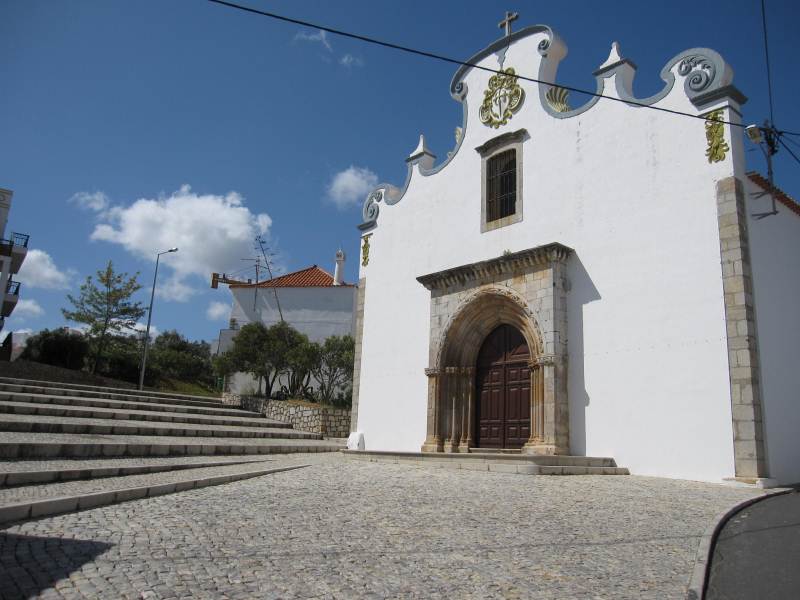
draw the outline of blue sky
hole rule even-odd
[[[21,303],[6,324],[6,331],[63,326],[60,310],[83,279],[111,259],[120,270],[140,273],[142,303],[148,302],[155,252],[176,244],[182,250],[162,258],[153,323],[159,332],[174,327],[192,339],[214,339],[227,320],[228,290],[209,288],[210,272],[244,269],[255,233],[263,233],[276,253],[277,266],[287,272],[316,264],[332,272],[335,249],[341,244],[348,256],[346,279],[356,279],[361,200],[368,186],[379,181],[403,183],[406,157],[423,132],[432,151],[442,158],[453,146],[453,129],[461,123],[461,108],[447,93],[454,66],[239,12],[200,0],[74,1],[4,0],[0,5],[0,186],[15,190],[8,230],[31,234],[30,253],[19,279],[23,281]],[[466,60],[501,35],[497,23],[508,9],[521,13],[515,27],[541,23],[554,27],[570,49],[558,72],[558,83],[594,90],[593,70],[606,59],[612,40],[639,68],[634,91],[643,98],[661,89],[660,68],[680,50],[701,46],[717,50],[735,69],[735,84],[749,99],[743,110],[747,122],[761,122],[768,114],[759,0],[641,2],[572,1],[568,3],[375,1],[301,2],[248,0],[251,6]],[[800,3],[767,0],[776,123],[782,129],[800,132],[800,117],[791,109],[800,95],[797,67]],[[783,151],[776,158],[776,182],[789,194],[800,198],[800,166]],[[760,151],[748,153],[749,168],[765,170]]]

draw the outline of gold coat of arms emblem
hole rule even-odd
[[[484,99],[479,111],[479,115],[481,122],[488,126],[495,128],[505,125],[521,105],[524,99],[524,90],[519,86],[514,68],[510,67],[494,75],[489,79],[488,86],[484,93]]]

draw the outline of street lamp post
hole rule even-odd
[[[146,366],[147,353],[149,342],[149,333],[151,321],[154,297],[154,293],[156,285],[159,261],[162,254],[171,253],[178,251],[178,247],[173,247],[166,251],[158,253],[156,263],[149,307],[148,312],[148,317],[142,353],[139,383],[139,390],[143,389],[144,378]]]

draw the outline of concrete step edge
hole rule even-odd
[[[268,469],[262,469],[240,473],[213,476],[166,483],[73,495],[11,504],[0,506],[0,524],[89,509],[132,500],[155,497],[161,495],[243,480],[269,474],[303,468],[310,465],[293,465]]]
[[[320,444],[306,445],[299,439],[297,443],[285,444],[270,444],[266,441],[261,444],[247,444],[189,443],[185,444],[175,443],[157,443],[126,442],[121,440],[117,442],[96,442],[92,441],[62,442],[0,442],[0,458],[27,458],[31,459],[68,458],[197,456],[222,455],[234,456],[260,454],[281,454],[327,452],[335,452],[341,450],[342,446],[338,444]]]
[[[176,412],[104,407],[91,407],[74,405],[34,402],[10,401],[0,399],[0,414],[55,416],[81,418],[104,419],[111,421],[134,421],[202,425],[234,426],[264,428],[291,429],[292,424],[263,417],[236,417],[229,415],[202,415]],[[244,419],[238,422],[237,418]]]
[[[239,416],[251,418],[262,417],[261,413],[245,410],[238,408],[222,406],[218,407],[204,407],[166,404],[153,402],[102,398],[94,398],[74,396],[65,396],[49,394],[39,394],[27,392],[16,392],[0,391],[0,401],[11,402],[17,402],[46,405],[61,404],[76,406],[114,408],[107,403],[122,403],[139,407],[131,410],[140,410],[154,412],[169,412],[178,411],[189,414],[216,416]]]
[[[6,488],[37,484],[41,484],[94,479],[131,475],[157,473],[185,470],[195,468],[207,468],[221,466],[231,466],[251,463],[256,464],[262,461],[250,460],[231,460],[222,462],[210,462],[157,465],[138,465],[107,467],[100,466],[75,469],[62,469],[0,472],[0,488]]]
[[[9,392],[15,391],[39,393],[53,395],[66,395],[82,397],[104,397],[109,398],[113,397],[132,398],[145,401],[204,406],[225,406],[221,400],[211,398],[205,399],[198,399],[178,398],[167,396],[157,396],[143,395],[136,391],[127,392],[119,390],[98,390],[69,388],[53,386],[33,385],[21,383],[6,383],[0,382],[0,391]]]
[[[215,425],[208,429],[201,428],[195,424],[167,423],[155,421],[120,420],[102,419],[109,424],[85,423],[85,419],[65,416],[63,421],[52,421],[36,420],[37,415],[13,415],[17,417],[30,417],[30,419],[7,419],[5,413],[0,413],[0,432],[13,432],[37,434],[59,434],[64,433],[94,435],[140,435],[156,437],[213,437],[239,439],[320,439],[322,434],[286,428],[251,427],[231,425]]]
[[[96,386],[88,384],[82,384],[54,381],[7,377],[0,376],[0,385],[7,384],[12,384],[26,385],[30,384],[45,387],[57,387],[83,389],[105,391],[115,391],[137,393],[147,395],[167,397],[168,396],[179,398],[221,401],[220,397],[203,396],[151,390],[138,390],[134,388],[127,388],[108,386]]]

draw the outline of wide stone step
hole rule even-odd
[[[90,398],[56,395],[21,392],[0,392],[0,401],[92,407],[164,412],[176,412],[199,415],[225,416],[255,418],[261,417],[261,413],[233,408],[215,408],[155,403],[154,401],[142,401],[112,400],[100,398]]]
[[[406,452],[366,451],[343,450],[344,455],[350,459],[397,464],[404,464],[437,468],[458,469],[537,475],[629,475],[628,469],[617,466],[615,460],[609,457],[593,457],[558,455],[554,456],[494,453],[428,453]]]
[[[217,457],[212,456],[208,457],[187,456],[162,458],[112,458],[87,460],[69,459],[42,461],[21,460],[7,461],[0,461],[0,489],[7,487],[122,476],[217,466],[232,465],[270,460],[263,456]]]
[[[267,428],[292,428],[291,424],[262,417],[233,417],[194,415],[181,412],[155,412],[147,410],[131,410],[115,408],[83,407],[58,404],[45,404],[26,402],[16,402],[0,401],[0,414],[40,415],[47,416],[60,416],[74,418],[82,418],[105,419],[117,421],[124,421],[128,420],[191,424],[239,426]]]
[[[221,402],[220,398],[214,397],[147,390],[137,390],[132,388],[114,387],[61,382],[18,378],[0,377],[0,384],[7,383],[39,386],[42,387],[55,387],[65,389],[74,389],[107,392],[135,393],[139,395],[160,398],[170,398]]]
[[[131,475],[104,479],[58,483],[0,490],[0,524],[32,518],[99,507],[120,502],[148,498],[214,485],[218,485],[246,479],[306,467],[303,463],[278,465],[268,462],[197,468],[187,470],[141,475]]]
[[[54,458],[133,457],[234,455],[279,454],[305,452],[328,452],[340,450],[343,445],[324,440],[312,439],[260,438],[235,438],[120,435],[106,435],[51,433],[34,434],[15,432],[0,432],[0,458],[10,459],[33,458]]]
[[[318,439],[322,436],[319,434],[286,428],[271,428],[173,423],[164,423],[136,420],[115,421],[108,419],[78,418],[23,414],[0,414],[0,431],[13,432],[93,434],[106,435],[182,436],[190,437],[253,438]]]
[[[17,384],[0,383],[0,393],[33,393],[45,395],[94,398],[110,399],[167,404],[174,406],[181,406],[215,408],[222,408],[226,406],[218,401],[201,401],[169,398],[169,397],[156,398],[148,396],[143,396],[136,393],[102,392],[98,391],[71,389],[53,387],[33,386]]]

